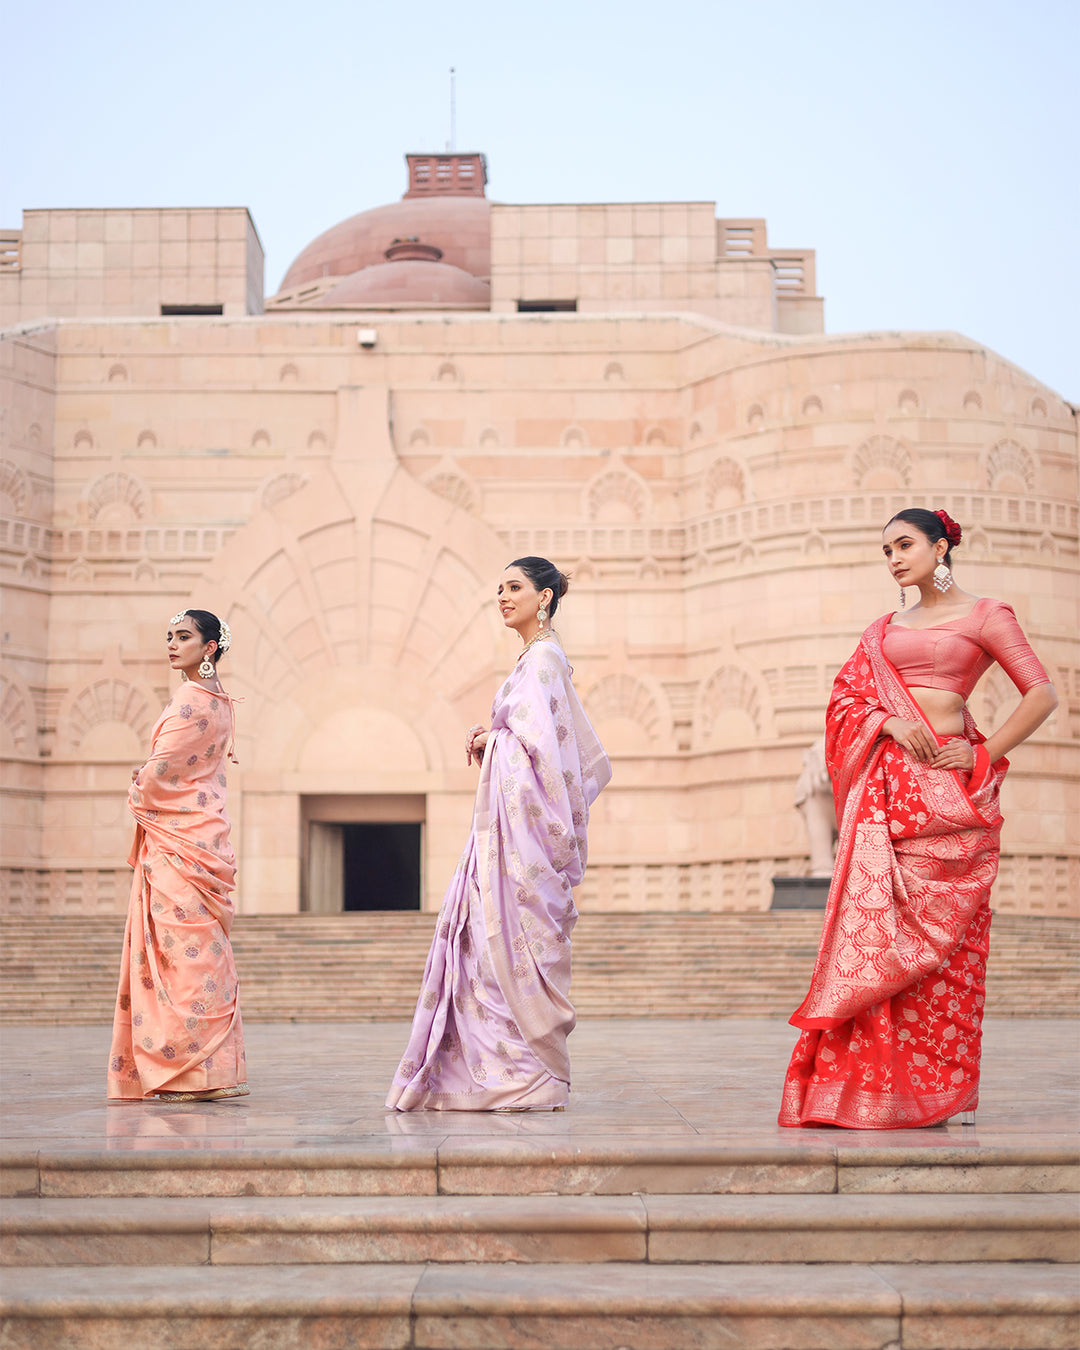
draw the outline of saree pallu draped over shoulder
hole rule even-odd
[[[247,1079],[236,973],[230,942],[235,865],[225,801],[225,761],[233,741],[232,699],[191,681],[180,686],[153,730],[151,755],[132,783],[128,803],[137,825],[129,864],[134,868],[107,1079],[109,1098],[144,1098],[160,1091],[200,1091],[238,1085]]]
[[[964,737],[972,743],[976,758],[971,774],[929,767],[881,732],[890,716],[925,723],[923,712],[881,649],[888,615],[867,628],[856,651],[837,676],[827,712],[826,751],[840,823],[838,851],[817,960],[807,996],[789,1021],[802,1030],[787,1073],[778,1123],[789,1126],[823,1123],[853,1128],[894,1129],[931,1125],[977,1105],[982,1021],[990,924],[989,893],[997,873],[1001,820],[998,799],[1008,760],[991,763],[966,707]]]
[[[610,777],[610,765],[572,686],[566,659],[556,642],[547,639],[526,650],[495,698],[468,842],[442,904],[407,1047],[386,1102],[397,1110],[549,1109],[567,1104],[570,1078],[566,1040],[576,1021],[570,999],[571,935],[577,916],[572,890],[585,874],[588,809]]]

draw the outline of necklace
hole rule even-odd
[[[517,659],[520,660],[521,658],[529,648],[538,642],[552,638],[555,635],[549,630],[542,630],[535,635],[533,639],[526,643],[523,648]]]

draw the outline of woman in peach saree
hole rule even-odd
[[[149,760],[134,773],[128,803],[137,825],[130,862],[134,872],[122,957],[107,1080],[109,1099],[191,1101],[243,1096],[248,1093],[237,979],[229,937],[235,869],[225,798],[225,758],[233,758],[234,723],[232,701],[217,681],[216,663],[231,642],[228,626],[207,611],[187,610],[172,618],[167,639],[170,664],[184,679],[154,727]]]

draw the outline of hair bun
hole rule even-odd
[[[558,595],[560,599],[565,595],[569,588],[570,578],[566,573],[559,572],[559,588]]]
[[[934,512],[941,522],[945,532],[945,536],[951,548],[960,545],[962,538],[962,531],[960,526],[943,508]]]

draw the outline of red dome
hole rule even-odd
[[[385,252],[395,239],[417,238],[442,250],[443,263],[485,280],[490,275],[490,201],[482,196],[441,196],[410,198],[362,212],[334,226],[311,242],[292,263],[278,289],[283,291],[331,276],[348,277],[364,268],[383,264]]]
[[[364,267],[339,282],[320,296],[313,306],[322,309],[345,305],[362,307],[366,305],[410,307],[414,305],[458,307],[463,306],[490,306],[490,285],[460,268],[441,262],[418,260],[382,261],[381,263]]]

